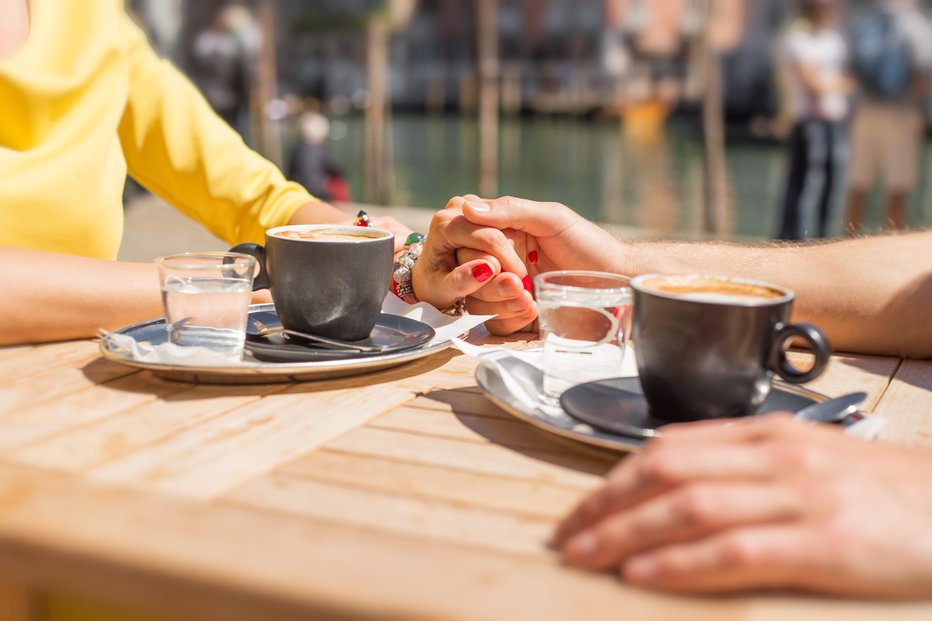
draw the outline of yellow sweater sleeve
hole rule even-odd
[[[316,199],[298,184],[288,182],[277,167],[246,146],[238,134],[216,115],[194,85],[173,65],[157,56],[142,31],[125,15],[121,25],[125,55],[130,65],[130,82],[128,102],[119,127],[119,136],[130,175],[145,187],[203,224],[213,233],[232,244],[248,241],[263,242],[265,229],[285,224],[299,207]]]

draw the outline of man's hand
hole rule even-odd
[[[832,429],[800,423],[783,416],[767,416],[738,422],[729,428],[715,422],[665,427],[663,437],[650,443],[642,453],[624,461],[609,476],[606,486],[583,502],[559,528],[554,540],[570,564],[589,570],[615,570],[629,583],[656,589],[687,593],[715,593],[767,588],[794,588],[859,597],[929,597],[932,593],[932,489],[926,481],[932,470],[932,455],[920,450],[854,440]]]

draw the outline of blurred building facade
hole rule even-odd
[[[673,85],[674,104],[689,106],[696,98],[696,87],[689,84],[689,48],[699,39],[703,7],[727,7],[714,21],[723,60],[726,111],[733,117],[745,118],[773,114],[776,104],[773,70],[774,39],[792,16],[795,3],[781,0],[498,0],[502,106],[505,111],[589,112],[614,103],[619,82],[658,72]],[[240,0],[232,3],[255,7],[261,2],[276,3],[279,90],[334,102],[339,106],[364,103],[367,86],[367,20],[393,2],[386,0]],[[390,100],[394,108],[439,109],[475,109],[478,100],[477,33],[477,0],[406,0],[413,7],[409,20],[393,29],[390,42]],[[157,46],[190,68],[192,40],[230,0],[134,0],[131,5],[146,23]],[[849,17],[855,17],[871,0],[848,1]]]

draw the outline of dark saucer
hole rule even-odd
[[[246,350],[259,361],[288,363],[345,360],[378,357],[414,349],[430,342],[435,336],[434,329],[419,321],[395,315],[381,314],[369,338],[353,343],[378,348],[377,352],[363,352],[335,349],[298,339],[286,337],[282,332],[282,327],[277,314],[273,311],[250,311],[247,329]]]
[[[560,398],[561,407],[569,415],[597,429],[634,438],[652,438],[659,435],[658,430],[669,422],[650,415],[638,378],[617,378],[578,385],[566,391]],[[782,411],[795,412],[817,401],[813,399],[785,390],[775,384],[758,414]]]

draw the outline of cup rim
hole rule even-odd
[[[631,290],[631,278],[621,274],[591,270],[555,270],[535,275],[534,282],[536,289],[551,287],[556,287],[562,290],[577,293],[592,292],[594,291],[616,293],[622,293]],[[596,278],[613,279],[621,279],[628,283],[623,286],[615,287],[583,287],[571,285],[555,284],[545,282],[545,279],[556,276],[587,276]]]
[[[297,225],[285,225],[266,230],[266,238],[276,237],[274,238],[288,241],[322,243],[332,243],[353,244],[377,242],[387,239],[394,240],[394,233],[385,229],[370,227],[359,227],[354,225],[334,224],[301,224]],[[291,231],[307,232],[317,230],[343,230],[350,231],[360,237],[359,239],[349,240],[299,239],[280,237],[281,232]],[[368,232],[385,234],[383,236],[367,235]]]
[[[238,267],[250,269],[255,267],[257,263],[256,257],[243,253],[216,251],[208,251],[204,252],[192,251],[165,255],[155,258],[156,266],[179,270],[216,270],[220,267]],[[207,259],[222,260],[232,258],[232,262],[223,264],[211,263],[188,263],[187,260]]]
[[[679,273],[667,274],[654,273],[637,276],[631,280],[631,288],[640,293],[671,300],[716,306],[757,307],[781,305],[795,300],[795,293],[789,289],[767,281],[721,275],[700,273]],[[783,293],[781,297],[772,299],[735,296],[734,301],[708,300],[689,298],[646,288],[642,283],[647,280],[657,278],[669,278],[671,277],[725,281],[734,283],[765,287]]]

